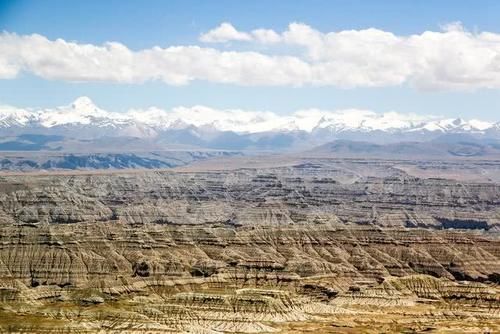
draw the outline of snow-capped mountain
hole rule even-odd
[[[9,106],[0,106],[0,137],[10,137],[26,134],[59,135],[66,138],[92,140],[104,137],[136,137],[161,145],[175,144],[213,147],[215,142],[219,148],[223,148],[225,139],[228,147],[286,148],[310,146],[327,142],[336,139],[350,139],[385,142],[393,142],[407,140],[424,141],[448,134],[463,134],[493,138],[500,138],[500,124],[478,120],[450,119],[393,112],[377,113],[367,110],[351,109],[336,111],[328,111],[316,109],[300,110],[288,115],[280,115],[270,112],[235,110],[219,110],[203,106],[177,107],[167,111],[154,107],[144,110],[130,110],[124,113],[110,112],[99,108],[87,97],[80,97],[67,106],[39,110],[18,108]]]
[[[124,115],[117,113],[108,112],[99,108],[87,97],[80,97],[71,104],[72,105],[51,109],[43,110],[36,113],[40,125],[47,128],[64,125],[72,124],[89,125],[91,124],[98,127],[108,127],[106,126],[116,127],[116,125],[126,124],[130,121],[128,117],[124,117]]]

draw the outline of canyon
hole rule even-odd
[[[308,156],[278,157],[229,156],[201,160],[178,168],[161,170],[87,171],[3,173],[0,179],[0,331],[14,333],[377,333],[383,332],[492,333],[500,330],[500,166],[496,160],[452,160],[448,161],[332,158],[312,152]]]

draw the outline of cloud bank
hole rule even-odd
[[[261,27],[250,31],[240,31],[227,22],[199,36],[201,45],[157,47],[135,51],[120,43],[110,42],[102,45],[84,44],[59,39],[50,40],[40,34],[20,35],[5,32],[0,34],[0,79],[14,79],[22,73],[30,73],[45,79],[78,82],[140,83],[148,81],[161,81],[170,85],[186,85],[195,80],[246,86],[330,86],[347,88],[360,87],[378,87],[408,85],[424,90],[444,89],[455,90],[500,89],[500,34],[489,32],[472,33],[466,30],[458,23],[449,24],[440,31],[427,31],[420,34],[404,36],[373,28],[361,30],[347,30],[324,33],[302,23],[291,23],[285,31],[279,32]],[[243,51],[240,44],[244,44],[245,49],[254,51]]]

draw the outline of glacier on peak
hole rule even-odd
[[[199,105],[188,107],[181,106],[166,110],[155,107],[144,109],[132,109],[124,113],[110,112],[100,108],[88,97],[84,96],[78,98],[69,105],[38,110],[17,108],[9,106],[0,106],[0,128],[40,127],[44,128],[80,126],[117,129],[129,128],[144,129],[144,133],[155,134],[160,131],[185,129],[192,127],[208,130],[249,134],[271,132],[289,132],[302,131],[310,134],[316,131],[327,131],[331,133],[354,132],[368,132],[377,131],[391,133],[412,133],[423,132],[450,133],[461,132],[482,133],[488,131],[499,131],[499,123],[487,122],[475,119],[467,120],[460,118],[451,119],[394,112],[376,113],[370,110],[356,109],[335,110],[307,109],[299,110],[287,115],[282,115],[266,111],[249,111],[238,109],[216,109]]]

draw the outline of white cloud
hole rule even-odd
[[[250,34],[237,31],[232,24],[228,23],[229,22],[224,22],[217,27],[204,34],[201,34],[200,39],[202,42],[211,43],[216,43],[232,41],[248,41],[252,39]]]
[[[302,23],[293,23],[283,32],[260,28],[247,32],[239,31],[229,23],[224,23],[199,37],[204,42],[219,42],[238,41],[248,43],[246,49],[259,51],[241,51],[237,49],[223,50],[198,46],[172,46],[165,48],[156,47],[134,51],[119,43],[113,42],[102,45],[81,44],[60,39],[50,40],[40,35],[20,35],[8,33],[0,33],[0,78],[12,79],[22,72],[32,73],[43,78],[71,81],[104,81],[122,83],[137,83],[153,80],[158,80],[173,85],[183,85],[195,80],[229,84],[269,86],[276,85],[315,85],[345,87],[378,87],[408,84],[424,90],[443,89],[471,90],[485,88],[500,89],[500,34],[488,32],[470,33],[459,23],[452,23],[442,27],[442,31],[427,31],[420,34],[401,36],[375,28],[324,33]],[[273,54],[265,47],[258,48],[256,44],[273,45]],[[281,50],[278,57],[275,50]]]
[[[261,43],[268,44],[273,43],[277,43],[281,41],[282,41],[282,37],[277,33],[273,30],[269,29],[256,29],[251,32],[253,39]]]
[[[211,48],[204,48],[196,46],[176,46],[165,48],[155,47],[134,52],[120,43],[107,43],[101,46],[68,42],[61,39],[52,41],[40,35],[21,36],[14,34],[2,33],[0,37],[0,77],[6,79],[15,77],[22,71],[32,73],[43,78],[71,81],[105,81],[123,83],[139,83],[149,80],[160,80],[171,85],[182,85],[194,80],[203,80],[222,83],[232,83],[244,85],[287,85],[296,83],[300,84],[309,74],[309,65],[301,59],[286,56],[276,57],[254,52],[221,51]]]
[[[278,33],[271,29],[256,29],[250,32],[250,33],[238,31],[232,24],[227,22],[223,22],[217,27],[205,33],[201,33],[199,40],[205,43],[224,43],[232,41],[257,41],[263,43],[276,43],[281,41],[281,37]]]
[[[464,32],[465,30],[464,26],[463,25],[460,21],[452,21],[454,22],[449,22],[440,26],[442,30],[447,32],[456,31]]]
[[[272,30],[258,29],[246,34],[252,37],[252,42],[269,43],[279,43],[301,47],[305,50],[304,59],[311,67],[313,84],[343,86],[343,87],[400,85],[406,83],[412,84],[422,89],[457,89],[500,88],[500,34],[485,32],[474,34],[467,31],[460,22],[452,22],[441,27],[442,31],[437,32],[427,31],[419,35],[399,36],[392,33],[373,28],[361,30],[348,30],[336,32],[323,33],[303,23],[291,23],[286,31],[279,33]],[[260,37],[265,35],[271,38]]]

